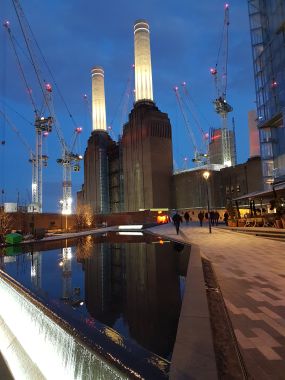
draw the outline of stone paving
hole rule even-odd
[[[201,254],[212,262],[228,311],[240,349],[248,371],[253,379],[264,380],[285,380],[285,242],[275,241],[260,237],[252,236],[214,227],[210,235],[206,225],[201,228],[196,223],[192,223],[187,226],[183,223],[178,236],[172,223],[149,229],[157,234],[184,241],[196,243],[200,248]]]

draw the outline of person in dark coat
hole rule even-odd
[[[204,216],[204,212],[200,211],[198,214],[198,218],[200,223],[200,227],[202,227],[203,223]]]
[[[188,212],[187,211],[184,213],[184,217],[186,224],[187,225],[188,225],[190,218],[190,216]]]
[[[229,215],[227,211],[224,213],[224,220],[227,227],[228,225],[228,223]]]
[[[215,219],[215,212],[214,211],[210,211],[210,220],[212,227],[214,225]]]
[[[218,211],[215,211],[215,225],[218,226],[218,221],[219,223],[220,216]]]
[[[179,234],[180,223],[182,222],[182,218],[177,211],[172,217],[173,222],[175,226],[177,234]]]

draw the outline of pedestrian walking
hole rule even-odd
[[[176,213],[172,216],[172,220],[175,226],[177,234],[179,234],[180,223],[182,222],[182,218],[176,210]]]
[[[184,218],[187,226],[189,224],[190,216],[188,212],[187,211],[184,213]]]
[[[202,227],[203,223],[204,216],[204,212],[200,211],[198,214],[198,218],[200,223],[200,227]]]
[[[228,225],[228,223],[229,215],[227,211],[224,213],[224,220],[227,227]]]
[[[218,226],[218,221],[219,223],[220,216],[218,211],[215,211],[215,225]]]
[[[215,212],[214,211],[210,211],[210,220],[212,227],[214,225],[215,219]]]

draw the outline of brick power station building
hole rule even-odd
[[[136,212],[142,210],[171,208],[185,209],[206,207],[206,186],[202,175],[204,170],[210,170],[210,189],[211,207],[216,209],[225,207],[229,200],[244,194],[260,190],[262,186],[262,175],[260,157],[254,155],[246,163],[226,168],[222,164],[220,156],[221,145],[219,141],[212,141],[209,147],[210,159],[210,165],[173,173],[172,135],[170,121],[167,114],[160,111],[153,100],[151,54],[150,48],[149,25],[145,20],[137,20],[134,25],[135,85],[135,104],[129,115],[128,122],[124,125],[121,139],[117,142],[110,137],[106,125],[106,114],[104,84],[104,70],[99,66],[92,68],[92,109],[93,129],[87,145],[84,157],[84,183],[81,190],[78,194],[78,204],[90,205],[94,214],[105,214],[123,212]],[[232,162],[235,163],[235,153],[232,149]],[[232,141],[231,146],[235,146],[236,142]],[[234,133],[230,136],[234,141]]]

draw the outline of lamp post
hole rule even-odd
[[[207,201],[207,205],[208,219],[209,229],[209,233],[212,233],[211,226],[210,213],[209,196],[208,181],[210,174],[210,172],[209,171],[205,171],[204,173],[203,171],[203,177],[206,181],[206,187]]]

